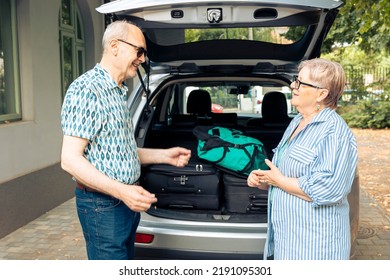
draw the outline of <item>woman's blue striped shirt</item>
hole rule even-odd
[[[269,225],[265,256],[274,255],[274,259],[348,259],[350,252],[350,239],[349,208],[347,196],[351,189],[357,166],[357,145],[355,137],[345,122],[334,110],[327,108],[317,114],[309,124],[290,141],[278,166],[281,172],[288,177],[298,178],[300,188],[311,198],[312,202],[305,201],[278,188],[273,188],[273,201],[269,205]],[[291,122],[278,146],[275,150],[273,161],[277,158],[283,143],[290,140],[289,139],[303,117],[299,114]]]

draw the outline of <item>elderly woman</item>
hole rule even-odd
[[[300,113],[291,121],[275,151],[273,161],[265,160],[270,169],[266,171],[258,170],[252,171],[247,180],[248,186],[269,189],[268,221],[269,226],[264,258],[270,258],[287,260],[332,259],[349,259],[350,251],[350,239],[349,208],[347,196],[351,189],[357,165],[357,148],[356,139],[343,119],[336,113],[337,103],[343,92],[346,79],[345,74],[340,64],[318,58],[302,62],[299,66],[299,76],[295,77],[291,85],[293,92],[291,103]]]

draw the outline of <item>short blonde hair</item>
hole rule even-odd
[[[310,60],[302,61],[298,67],[298,71],[305,67],[309,69],[309,75],[310,81],[322,88],[327,89],[329,92],[328,96],[324,99],[324,105],[336,110],[338,101],[341,97],[344,91],[345,86],[346,82],[346,78],[345,73],[340,63],[330,61],[322,58],[316,58]]]

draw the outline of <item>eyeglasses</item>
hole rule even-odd
[[[121,39],[116,39],[119,41],[129,45],[135,48],[137,52],[137,57],[140,58],[143,54],[146,58],[147,54],[147,50],[145,48],[141,47],[139,47],[126,41]]]
[[[295,84],[294,90],[295,89],[299,89],[301,84],[304,85],[318,89],[319,89],[323,88],[321,87],[307,83],[303,82],[298,79],[298,76],[293,76],[293,81]]]

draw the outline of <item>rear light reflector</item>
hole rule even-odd
[[[150,234],[136,233],[135,242],[138,243],[145,243],[143,244],[151,243],[153,241],[154,237],[155,236]]]

